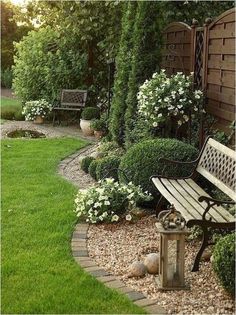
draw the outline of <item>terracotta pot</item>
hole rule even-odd
[[[104,131],[100,131],[94,130],[94,134],[96,138],[97,139],[101,139],[105,134],[105,132]]]
[[[88,136],[92,136],[94,133],[94,132],[90,125],[91,124],[91,120],[88,120],[80,119],[80,126],[84,135]]]
[[[42,117],[40,116],[36,116],[35,120],[34,118],[34,123],[37,124],[43,124],[44,121]]]

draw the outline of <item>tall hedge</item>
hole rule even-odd
[[[136,0],[135,2],[129,1],[124,8],[124,11],[122,21],[122,30],[119,48],[118,54],[116,60],[116,72],[113,92],[113,96],[110,115],[109,130],[111,134],[113,140],[120,144],[123,143],[124,137],[124,131],[125,123],[124,118],[126,107],[126,101],[128,90],[128,84],[130,69],[130,60],[132,56],[132,41],[133,27],[135,19],[135,15],[137,4]]]
[[[132,131],[136,123],[137,107],[137,95],[139,87],[145,80],[150,78],[154,72],[155,72],[159,69],[161,42],[160,19],[158,19],[159,11],[159,6],[158,2],[141,1],[138,4],[133,33],[132,40],[133,49],[132,53],[131,70],[129,75],[128,88],[128,93],[126,101],[125,126],[125,138],[126,146],[128,147],[132,141]]]

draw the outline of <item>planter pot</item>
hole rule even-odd
[[[34,123],[37,124],[43,124],[44,121],[42,117],[40,116],[36,116],[35,120],[34,118]]]
[[[80,119],[80,126],[84,135],[87,136],[92,136],[94,133],[93,129],[90,127],[91,121],[92,120],[88,120]]]
[[[100,131],[94,130],[94,132],[95,138],[99,140],[100,139],[104,136],[105,136],[105,132],[104,131]]]

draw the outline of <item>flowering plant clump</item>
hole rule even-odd
[[[189,120],[189,114],[190,110],[197,113],[201,107],[203,98],[203,94],[201,90],[193,90],[193,72],[189,77],[181,72],[179,72],[168,79],[164,69],[159,73],[154,73],[151,80],[146,80],[140,88],[137,96],[138,102],[138,111],[140,116],[145,118],[146,121],[153,127],[158,127],[161,123],[165,123],[169,118],[176,116],[179,125],[181,125]]]
[[[42,116],[40,117],[45,118],[52,110],[52,105],[47,102],[46,100],[42,99],[40,100],[34,101],[30,101],[26,102],[23,108],[22,114],[25,115],[25,120],[33,120],[38,116]]]
[[[75,213],[76,211],[78,217],[83,216],[86,218],[86,222],[92,223],[105,222],[116,222],[123,218],[128,221],[130,221],[134,218],[131,212],[135,207],[137,202],[143,201],[147,201],[152,199],[151,195],[146,192],[143,192],[140,186],[136,186],[131,182],[126,185],[121,183],[116,182],[111,178],[107,178],[103,180],[98,182],[98,187],[93,187],[86,191],[79,191],[77,195],[75,200],[76,208]]]

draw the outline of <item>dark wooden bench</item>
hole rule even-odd
[[[61,96],[60,103],[56,104],[53,108],[53,125],[55,125],[56,118],[58,118],[59,123],[61,122],[61,118],[60,113],[64,111],[67,111],[79,113],[85,105],[87,97],[87,92],[86,90],[82,90],[72,89],[74,90],[63,89],[61,92]]]
[[[193,265],[192,271],[199,271],[199,265],[202,254],[204,250],[210,244],[210,233],[209,229],[214,229],[222,231],[235,229],[235,218],[221,205],[226,204],[231,205],[235,204],[236,198],[235,190],[236,186],[235,174],[236,168],[236,152],[218,142],[211,138],[207,138],[198,158],[194,161],[190,162],[182,162],[174,161],[162,158],[161,161],[164,163],[165,167],[172,164],[177,165],[177,167],[192,166],[192,172],[190,176],[177,178],[168,176],[158,175],[151,176],[151,180],[155,186],[162,195],[158,203],[159,208],[163,197],[179,211],[185,219],[187,223],[187,227],[192,227],[197,224],[203,231],[202,243]],[[195,181],[197,174],[200,174],[213,184],[232,200],[217,200],[208,195]]]

